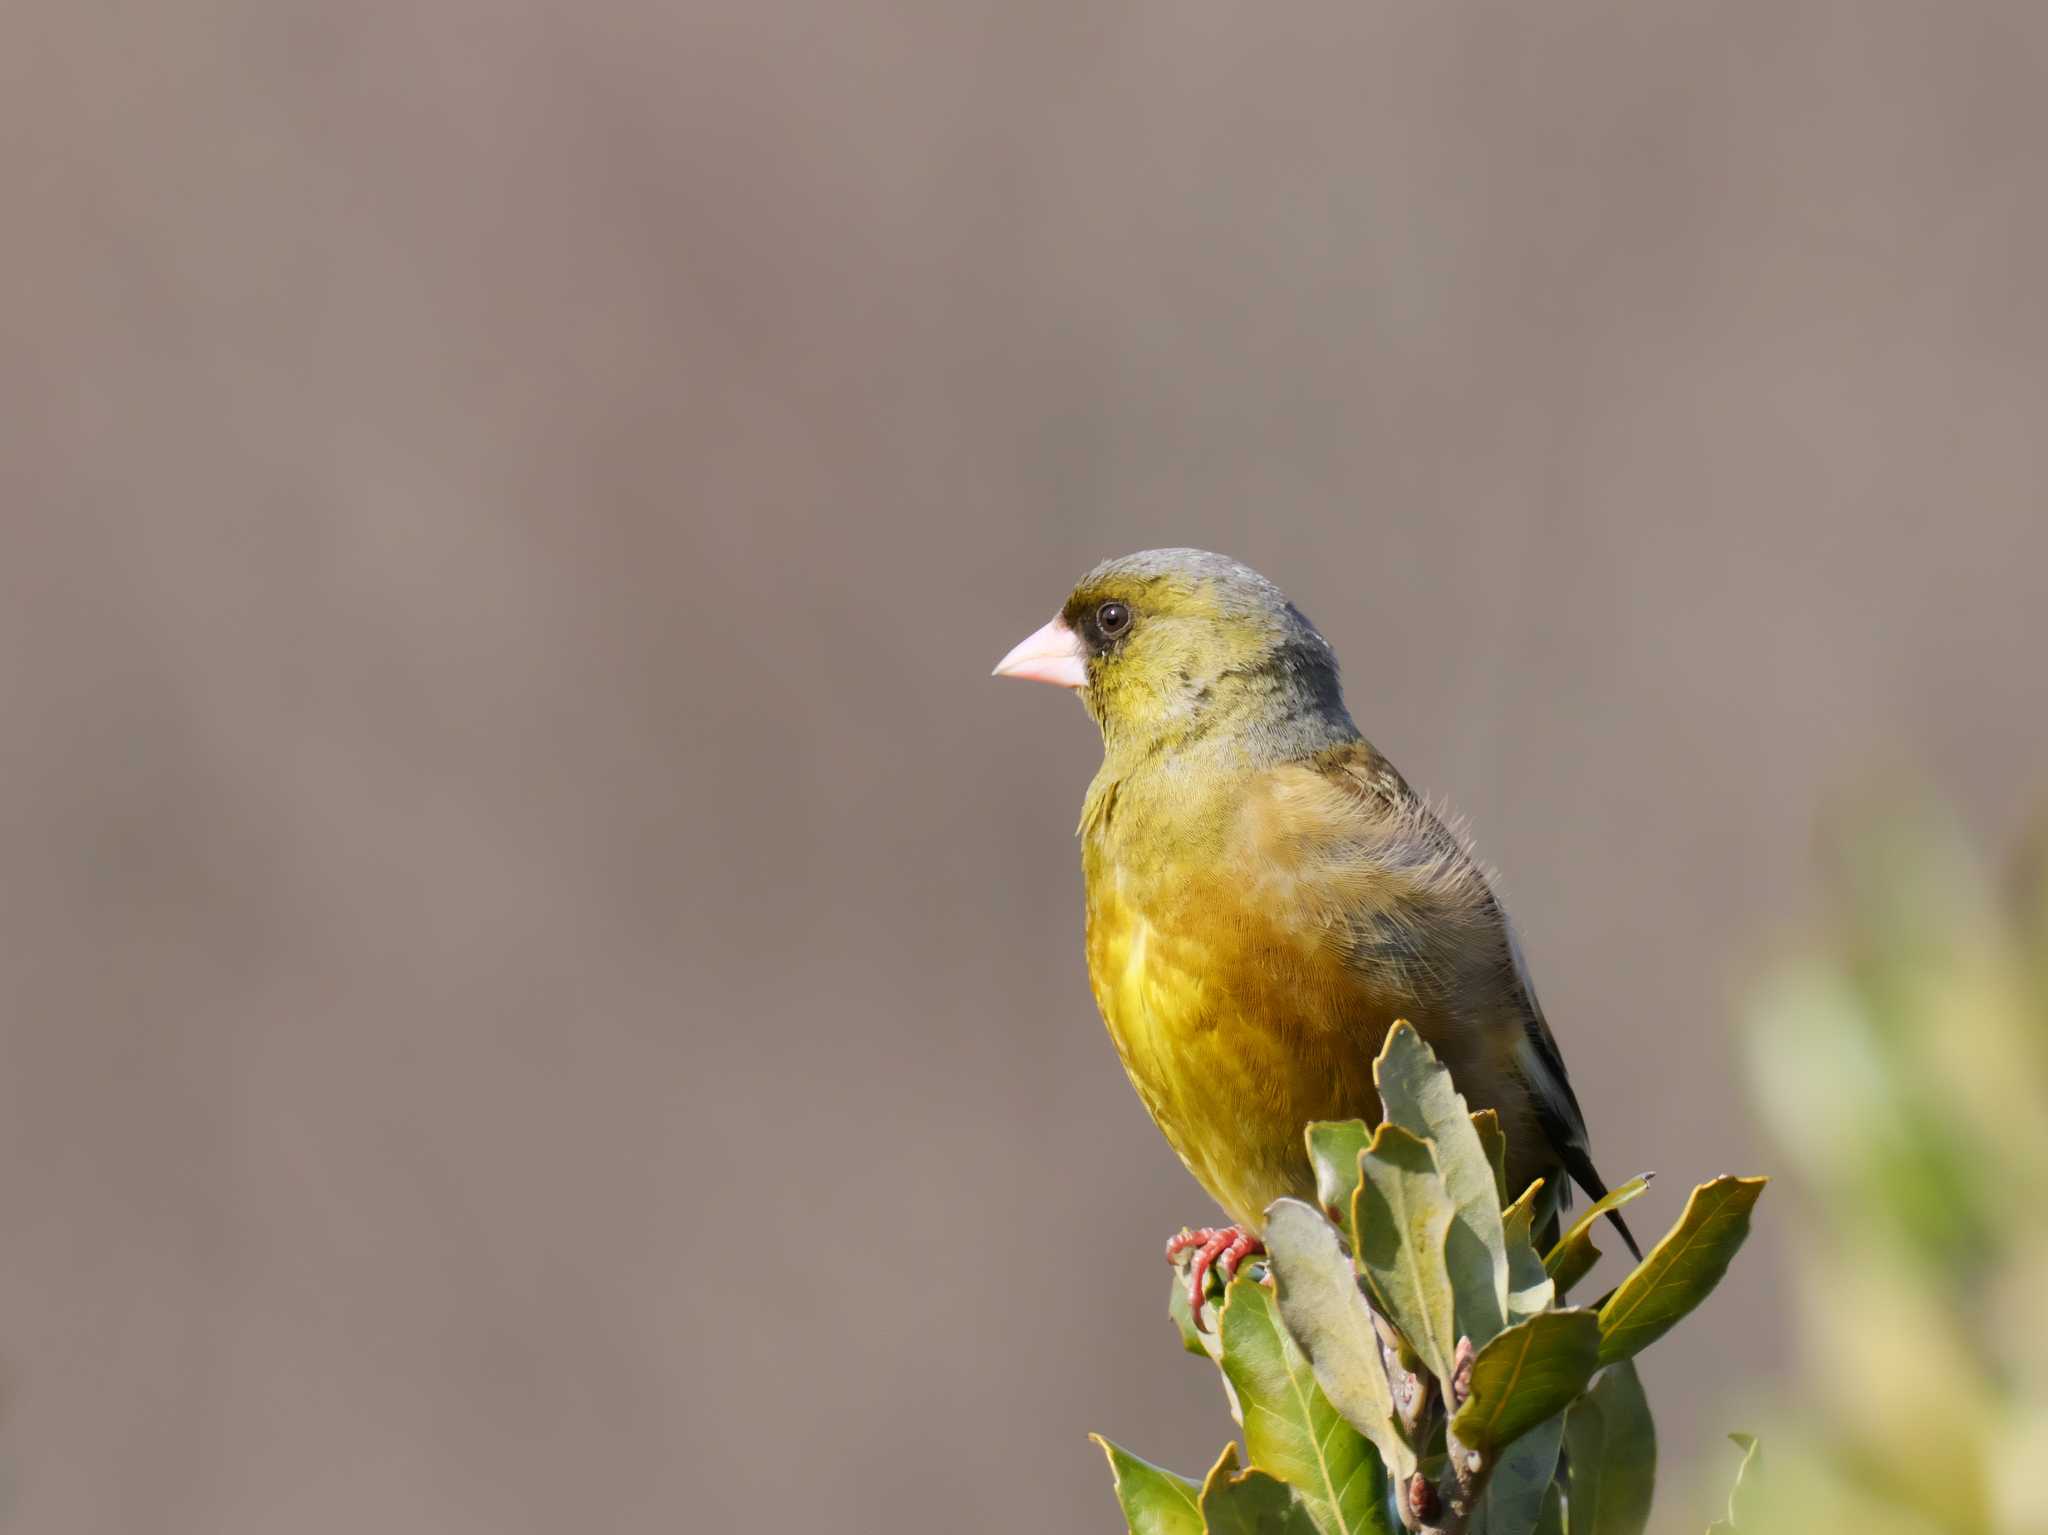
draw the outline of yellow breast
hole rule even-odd
[[[1232,1218],[1256,1231],[1272,1199],[1313,1193],[1313,1178],[1302,1143],[1302,1127],[1311,1119],[1378,1115],[1371,1077],[1372,1044],[1379,1031],[1359,1027],[1357,985],[1330,950],[1303,931],[1258,910],[1256,892],[1214,874],[1183,869],[1144,876],[1103,863],[1089,871],[1088,956],[1095,998],[1124,1067],[1141,1100],[1187,1167]]]
[[[1409,1019],[1451,1070],[1471,1106],[1496,1109],[1509,1143],[1509,1175],[1519,1189],[1555,1163],[1519,1062],[1529,1013],[1496,906],[1482,874],[1413,797],[1361,791],[1350,775],[1294,764],[1250,774],[1157,769],[1118,781],[1106,769],[1091,790],[1081,829],[1088,898],[1087,954],[1096,1001],[1137,1094],[1191,1172],[1235,1220],[1257,1230],[1272,1199],[1313,1194],[1302,1129],[1311,1119],[1378,1118],[1371,1064],[1395,1018]]]

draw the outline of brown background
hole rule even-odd
[[[121,8],[30,1],[0,19],[0,985],[0,1463],[11,1527],[40,1532],[1111,1530],[1093,1427],[1189,1468],[1223,1440],[1221,1393],[1165,1326],[1161,1238],[1208,1209],[1130,1098],[1091,1011],[1080,963],[1074,818],[1097,748],[1072,700],[985,675],[1097,557],[1164,542],[1215,545],[1268,570],[1338,643],[1357,717],[1413,778],[1466,810],[1505,882],[1610,1170],[1666,1172],[1640,1226],[1658,1230],[1697,1177],[1769,1165],[1732,1096],[1741,979],[1813,910],[1810,821],[1827,793],[1897,767],[1936,777],[1990,839],[2011,828],[2048,762],[2042,655],[2048,11],[2036,5],[1130,4],[230,0]],[[1725,1294],[1646,1370],[1674,1459],[1711,1442],[1778,1353],[1783,1204]]]

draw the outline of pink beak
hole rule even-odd
[[[1071,689],[1087,687],[1086,652],[1078,635],[1056,617],[1015,646],[994,668],[993,675],[1036,680]]]

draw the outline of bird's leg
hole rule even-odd
[[[1262,1242],[1242,1227],[1233,1225],[1220,1228],[1184,1229],[1167,1243],[1165,1251],[1168,1263],[1176,1263],[1184,1252],[1194,1248],[1195,1254],[1188,1276],[1188,1299],[1195,1326],[1205,1331],[1201,1314],[1207,1276],[1213,1264],[1227,1287],[1244,1257],[1263,1250]]]

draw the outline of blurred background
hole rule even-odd
[[[0,1519],[35,1532],[1114,1529],[1094,1428],[1171,1465],[1206,1465],[1229,1427],[1209,1366],[1177,1351],[1160,1241],[1210,1212],[1125,1085],[1087,995],[1073,826],[1099,746],[1072,698],[986,676],[1096,559],[1159,543],[1215,546],[1271,574],[1333,638],[1361,726],[1414,780],[1466,813],[1502,880],[1611,1176],[1662,1171],[1636,1227],[1655,1233],[1706,1176],[1780,1168],[1746,1108],[1736,1016],[1753,977],[1816,919],[1815,811],[1876,774],[1936,782],[1980,846],[2009,842],[2042,788],[2048,371],[2047,10],[1995,4],[1089,4],[220,0],[163,8],[27,2],[0,21],[0,996]],[[1644,1361],[1669,1458],[1690,1460],[1794,1367],[1788,1196],[1705,1311]]]

